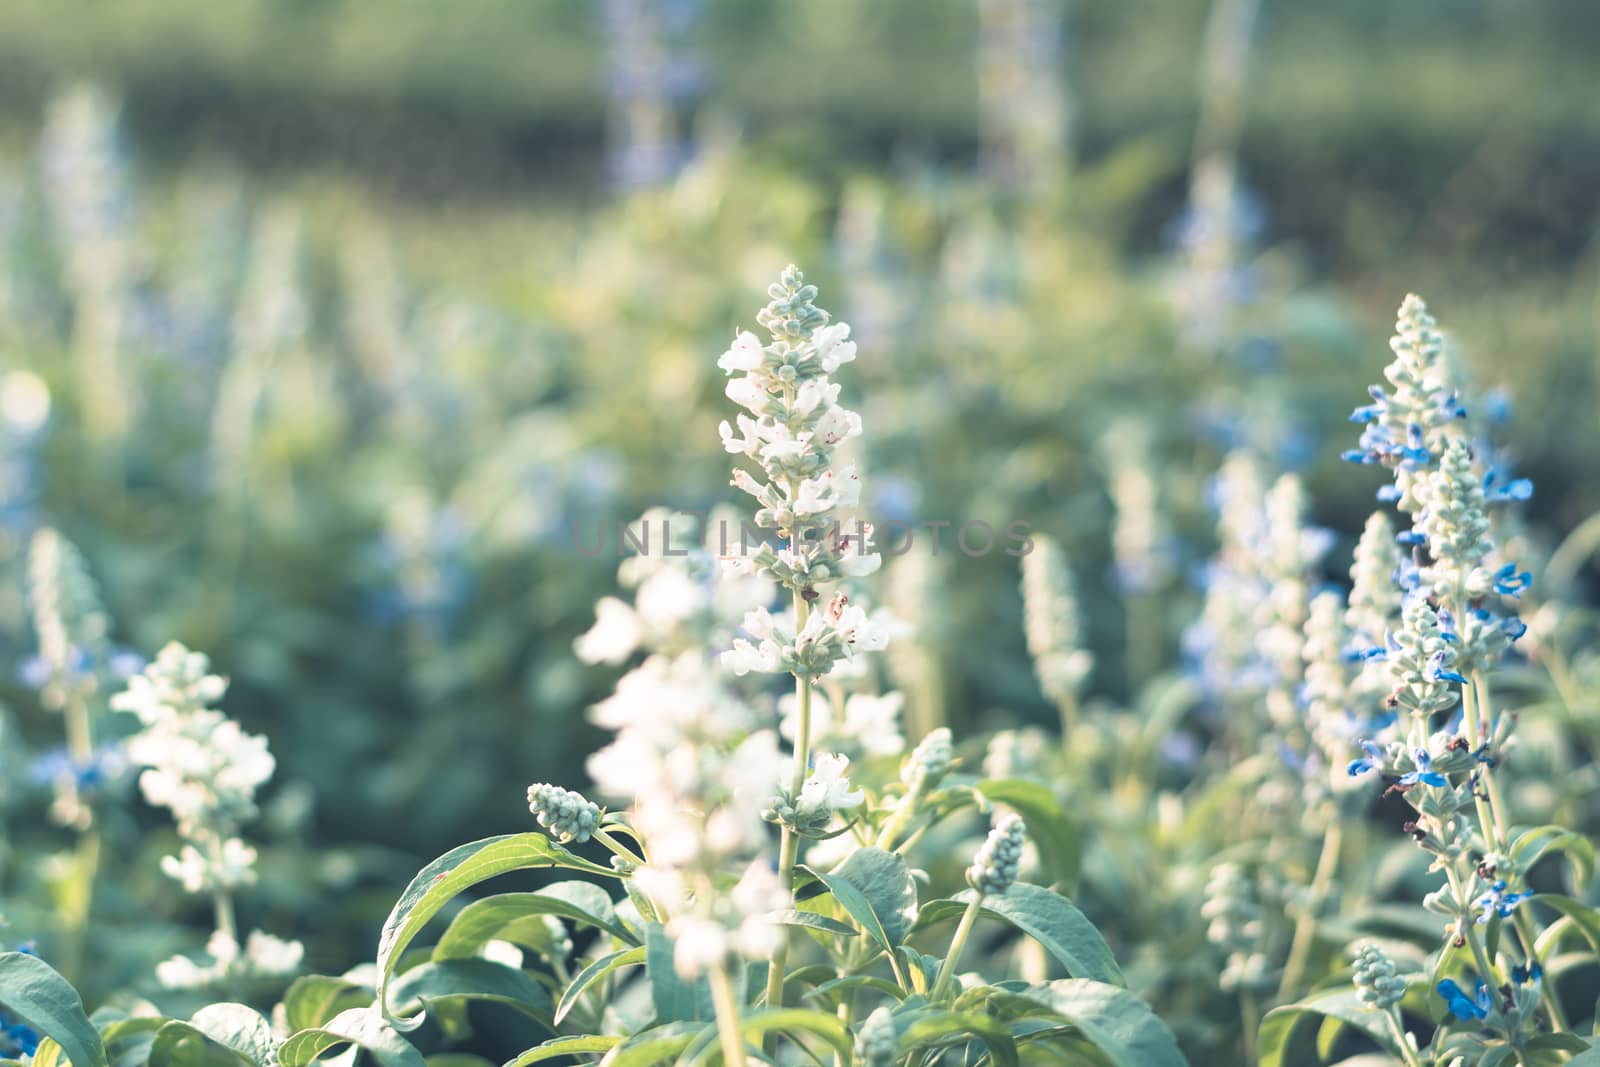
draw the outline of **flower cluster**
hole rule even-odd
[[[1212,498],[1218,517],[1218,551],[1204,572],[1205,597],[1200,618],[1184,633],[1184,651],[1197,668],[1199,682],[1210,698],[1227,705],[1251,706],[1259,699],[1271,682],[1271,670],[1262,663],[1255,638],[1257,615],[1264,611],[1269,591],[1262,574],[1261,556],[1265,535],[1265,517],[1261,504],[1266,489],[1256,460],[1248,452],[1238,451],[1227,455],[1213,485]]]
[[[112,708],[136,715],[142,728],[126,742],[129,761],[144,768],[138,781],[147,803],[171,810],[184,843],[178,854],[162,858],[162,870],[192,894],[210,893],[216,906],[217,928],[207,949],[212,962],[203,965],[182,957],[167,961],[160,974],[164,982],[176,986],[204,985],[225,976],[272,977],[292,974],[299,965],[301,946],[254,931],[240,949],[233,912],[232,890],[255,883],[256,850],[239,836],[243,824],[256,816],[256,790],[270,778],[276,766],[264,737],[252,735],[211,705],[220,700],[228,687],[225,679],[210,672],[209,658],[174,642],[164,647],[143,673],[130,679],[127,688],[112,699]]]
[[[868,1016],[856,1037],[854,1051],[857,1064],[861,1067],[893,1067],[898,1053],[898,1038],[889,1005],[881,1005]]]
[[[916,746],[903,763],[901,771],[901,780],[909,792],[920,793],[933,787],[948,773],[954,762],[953,738],[950,729],[941,727],[932,731]]]
[[[273,984],[299,970],[304,953],[301,942],[282,939],[259,930],[251,931],[242,947],[223,930],[213,932],[206,946],[206,961],[199,961],[179,954],[156,965],[155,974],[157,981],[163,988],[175,990],[210,988],[223,982],[234,983],[258,981]]]
[[[66,711],[71,702],[92,696],[100,683],[95,671],[106,652],[109,623],[93,579],[77,546],[48,526],[36,531],[30,546],[28,568],[29,596],[38,644],[37,659],[24,668],[25,675],[38,686],[42,703],[53,711]]]
[[[775,616],[763,608],[755,608],[744,617],[742,631],[749,636],[735,639],[732,648],[722,652],[722,664],[739,676],[749,673],[788,673],[815,679],[831,672],[839,662],[859,652],[880,651],[887,647],[893,628],[892,620],[881,611],[869,615],[861,606],[851,604],[842,592],[831,598],[821,610],[809,613],[806,623],[796,631],[787,614]]]
[[[1023,820],[1015,814],[1007,814],[998,819],[965,873],[967,884],[981,895],[1003,895],[1019,877],[1021,861],[1026,839],[1026,829]]]
[[[1365,525],[1355,548],[1351,572],[1351,583],[1344,623],[1350,635],[1345,658],[1362,665],[1352,681],[1352,690],[1363,703],[1370,705],[1387,693],[1392,685],[1384,658],[1387,635],[1399,619],[1403,595],[1399,582],[1401,558],[1394,536],[1393,523],[1385,511],[1372,512]]]
[[[1271,964],[1263,948],[1264,932],[1262,895],[1256,881],[1244,867],[1227,861],[1214,867],[1205,887],[1201,915],[1208,923],[1206,934],[1208,941],[1219,948],[1227,957],[1219,980],[1222,989],[1249,991],[1265,988],[1271,977]]]
[[[691,978],[737,954],[757,960],[770,951],[775,930],[767,915],[782,904],[770,863],[763,856],[769,838],[761,814],[783,772],[775,731],[761,728],[759,716],[727,686],[713,663],[697,652],[686,652],[674,657],[655,653],[620,680],[613,695],[591,709],[593,722],[616,733],[612,741],[589,758],[588,773],[602,794],[631,801],[628,822],[645,844],[648,861],[634,873],[635,882],[659,905],[675,943],[676,965],[681,974]],[[741,872],[730,885],[727,871]]]
[[[861,417],[837,404],[840,388],[828,376],[856,357],[856,347],[845,324],[829,324],[829,314],[815,305],[816,287],[805,283],[801,271],[790,265],[768,291],[772,301],[758,314],[758,321],[771,332],[772,342],[764,344],[751,332],[742,332],[718,363],[731,377],[726,395],[748,411],[720,428],[726,451],[755,460],[767,479],[763,483],[743,468],[735,471],[733,484],[757,499],[756,525],[788,538],[787,546],[764,546],[744,562],[768,573],[794,591],[811,598],[816,585],[846,576],[863,576],[876,570],[882,559],[870,549],[873,531],[865,522],[842,532],[837,512],[856,506],[862,485],[853,465],[834,466],[834,449],[862,433]]]
[[[1351,658],[1382,665],[1388,675],[1387,707],[1409,713],[1406,725],[1359,741],[1364,754],[1348,763],[1351,776],[1378,770],[1417,813],[1404,827],[1446,880],[1423,900],[1424,908],[1447,919],[1446,935],[1456,947],[1468,947],[1481,975],[1493,975],[1497,947],[1519,946],[1521,956],[1498,1004],[1482,977],[1471,995],[1449,977],[1435,986],[1457,1021],[1493,1027],[1515,1045],[1541,998],[1538,935],[1520,905],[1533,894],[1516,887],[1522,872],[1507,831],[1508,816],[1495,773],[1515,717],[1494,715],[1485,678],[1525,628],[1514,615],[1500,613],[1502,598],[1516,598],[1530,583],[1531,575],[1497,559],[1489,504],[1528,498],[1532,484],[1480,468],[1462,421],[1468,416],[1452,383],[1442,338],[1420,300],[1409,296],[1401,310],[1394,362],[1385,373],[1395,391],[1371,390],[1376,403],[1357,410],[1354,419],[1367,424],[1359,450],[1349,457],[1392,467],[1396,481],[1379,498],[1394,501],[1414,522],[1394,540],[1413,549],[1411,560],[1399,560],[1379,543],[1390,531],[1386,519],[1370,520],[1357,554],[1348,620],[1356,635]],[[1379,982],[1394,979],[1369,949],[1358,962],[1356,980],[1365,1004],[1391,1012],[1398,992],[1383,994]],[[1507,919],[1516,940],[1482,936],[1477,929]],[[1370,667],[1357,680],[1361,692],[1375,696]],[[1560,1004],[1548,997],[1552,1018],[1560,1029]],[[1389,626],[1381,650],[1371,643],[1383,626]]]
[[[725,646],[748,612],[772,604],[777,588],[763,573],[739,573],[717,563],[736,549],[744,529],[730,509],[713,509],[701,527],[692,516],[657,507],[644,513],[630,528],[636,530],[642,550],[622,561],[618,568],[619,584],[632,591],[631,602],[610,595],[597,602],[595,623],[574,644],[578,657],[587,663],[621,664],[641,649],[672,654],[695,648]]]
[[[1394,484],[1379,491],[1379,499],[1397,502],[1401,509],[1414,515],[1424,505],[1423,478],[1443,450],[1444,442],[1467,415],[1449,381],[1444,339],[1422,299],[1409,293],[1398,311],[1395,334],[1390,343],[1395,359],[1384,371],[1390,387],[1374,386],[1369,390],[1373,403],[1356,409],[1350,420],[1365,425],[1358,448],[1345,453],[1346,460],[1388,466],[1394,473]]]
[[[601,809],[578,793],[547,783],[536,783],[528,786],[527,795],[530,812],[536,815],[538,824],[557,840],[564,844],[587,841],[599,826]]]
[[[1023,556],[1021,562],[1025,633],[1027,646],[1044,694],[1061,707],[1076,704],[1093,664],[1093,658],[1082,646],[1074,581],[1065,553],[1059,542],[1049,536],[1036,534],[1033,538],[1033,549]]]
[[[1360,947],[1355,954],[1352,980],[1357,989],[1357,997],[1364,1005],[1377,1010],[1386,1010],[1399,1003],[1404,996],[1407,985],[1405,978],[1399,975],[1394,963],[1381,948],[1373,944],[1367,944]]]
[[[1305,524],[1306,496],[1299,478],[1284,474],[1267,493],[1264,502],[1264,526],[1258,561],[1259,571],[1267,592],[1255,614],[1256,652],[1269,681],[1266,704],[1271,721],[1282,730],[1300,721],[1294,693],[1301,678],[1304,634],[1315,569],[1332,542],[1328,532]]]

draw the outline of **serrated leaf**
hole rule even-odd
[[[370,1053],[382,1067],[425,1067],[423,1057],[384,1017],[375,1007],[347,1009],[323,1026],[297,1032],[284,1041],[278,1051],[281,1067],[305,1067],[330,1049],[348,1044]]]
[[[28,953],[0,953],[0,1005],[33,1029],[54,1040],[74,1067],[107,1067],[105,1050],[100,1036],[86,1014],[79,994],[63,977],[41,959]]]
[[[603,930],[627,944],[638,944],[637,938],[617,920],[610,896],[591,883],[568,880],[530,893],[509,893],[488,897],[468,904],[453,920],[432,951],[434,960],[467,958],[477,955],[488,941],[501,940],[541,949],[547,940],[543,917],[548,916],[564,917]],[[530,938],[521,935],[525,927],[536,936]]]
[[[539,834],[530,832],[489,838],[459,846],[428,864],[416,875],[396,903],[381,931],[377,961],[377,1003],[385,1019],[398,1030],[414,1029],[422,1024],[422,1018],[398,1019],[390,1012],[387,1002],[387,990],[400,955],[431,918],[459,893],[490,878],[517,870],[559,867],[616,878],[616,872],[578,857]]]
[[[1120,986],[1126,984],[1122,973],[1098,929],[1066,898],[1046,888],[1025,883],[1015,883],[1004,895],[985,895],[980,911],[981,915],[1008,923],[1037,941],[1075,978],[1085,978]],[[969,890],[949,899],[930,903],[923,911],[922,926],[959,917],[973,897],[973,891]]]
[[[1064,810],[1058,797],[1050,788],[1040,783],[1021,779],[986,779],[977,784],[976,789],[986,800],[1002,804],[1015,810],[1025,821],[1029,838],[1034,844],[1050,880],[1071,886],[1077,881],[1080,865],[1080,836],[1077,824]]]
[[[559,1057],[608,1052],[622,1041],[621,1037],[584,1035],[556,1038],[528,1050],[506,1063],[502,1067],[523,1067]]]
[[[577,974],[563,992],[555,1010],[554,1021],[559,1026],[577,1004],[580,997],[594,984],[621,968],[645,963],[646,949],[641,946],[612,953],[592,961]]]
[[[1384,1016],[1361,1003],[1354,991],[1341,990],[1317,995],[1273,1009],[1262,1021],[1257,1042],[1259,1067],[1295,1067],[1317,1059],[1317,1028],[1306,1029],[1307,1021],[1332,1018],[1359,1030],[1392,1055],[1399,1055],[1393,1035],[1384,1021]]]

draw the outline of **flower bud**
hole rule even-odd
[[[536,783],[528,787],[527,796],[530,810],[537,818],[538,824],[563,844],[587,841],[598,827],[601,812],[599,807],[579,794],[548,783]]]
[[[967,884],[983,895],[1002,895],[1017,881],[1025,840],[1025,823],[1016,814],[1007,814],[997,821],[966,873]]]

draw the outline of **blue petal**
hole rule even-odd
[[[1446,1000],[1450,1011],[1460,1020],[1467,1021],[1485,1018],[1487,1014],[1487,1008],[1479,1008],[1452,979],[1444,979],[1436,988],[1440,996]]]

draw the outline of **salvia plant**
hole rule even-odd
[[[865,517],[863,469],[875,458],[866,420],[843,401],[855,378],[889,378],[792,265],[767,288],[767,302],[714,363],[731,410],[717,433],[734,492],[706,511],[652,507],[628,525],[615,585],[568,648],[569,678],[608,679],[586,716],[600,740],[579,769],[503,803],[522,827],[450,848],[406,883],[377,934],[375,957],[338,973],[306,973],[337,960],[311,937],[278,937],[264,790],[294,762],[219,708],[230,687],[207,656],[171,642],[146,665],[120,649],[83,554],[53,528],[32,530],[25,577],[37,652],[20,671],[62,749],[38,761],[52,833],[69,844],[49,961],[19,928],[1,924],[0,1064],[89,1067],[473,1066],[488,1049],[513,1048],[507,1067],[538,1064],[1179,1065],[1187,1062],[1495,1067],[1590,1062],[1599,917],[1592,900],[1593,846],[1552,799],[1538,668],[1565,702],[1586,659],[1554,580],[1574,573],[1573,549],[1557,549],[1542,583],[1514,552],[1531,542],[1511,513],[1533,490],[1495,447],[1458,358],[1420,300],[1406,298],[1384,379],[1353,417],[1364,428],[1348,459],[1388,473],[1373,517],[1343,540],[1318,526],[1309,481],[1244,448],[1225,455],[1212,489],[1217,534],[1178,672],[1163,672],[1181,507],[1140,428],[1123,420],[1102,453],[1096,497],[1115,508],[1104,554],[1061,534],[1035,530],[1008,580],[1021,584],[1016,691],[1059,713],[1061,736],[1019,715],[1008,729],[975,737],[936,674],[964,638],[947,620],[960,576],[927,548],[893,557]],[[276,373],[313,344],[292,215],[267,215],[258,231],[209,452],[231,516],[248,510],[256,435]],[[409,647],[446,650],[472,595],[456,500],[500,486],[509,465],[459,493],[414,483],[374,508],[378,569],[392,575]],[[111,864],[164,883],[181,908],[209,913],[211,929],[90,1014],[71,983],[99,965],[84,933]],[[363,297],[357,324],[371,372],[395,394],[384,418],[410,428],[437,417],[401,394],[417,369],[398,285],[389,278]],[[1122,600],[1127,707],[1104,685],[1096,560]],[[149,861],[100,831],[111,816],[162,827]],[[245,559],[219,522],[231,574]],[[229,711],[256,722],[235,693]]]

